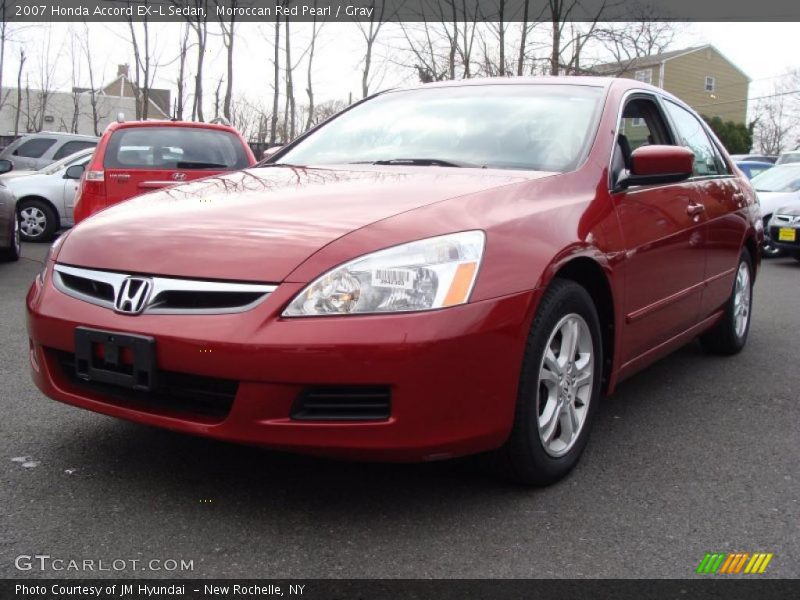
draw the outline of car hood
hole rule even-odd
[[[792,205],[781,205],[775,210],[775,214],[778,214],[786,216],[800,216],[800,201]]]
[[[9,180],[18,179],[22,177],[28,177],[37,174],[37,171],[31,170],[21,170],[17,171],[13,170],[6,173],[0,174],[0,180],[5,182]]]
[[[199,278],[279,282],[315,252],[340,237],[375,222],[443,200],[544,176],[552,173],[496,171],[431,167],[299,168],[291,167],[266,167],[217,176],[147,194],[106,209],[79,224],[70,234],[58,254],[58,262],[100,269]]]
[[[777,209],[787,206],[800,205],[800,193],[796,192],[773,192],[757,191],[757,194],[761,208],[762,216],[772,215]]]

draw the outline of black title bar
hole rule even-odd
[[[156,22],[205,21],[269,22],[280,19],[303,22],[319,21],[340,22],[423,22],[486,22],[578,22],[656,20],[685,21],[800,21],[800,2],[795,0],[641,0],[0,0],[0,20],[26,22],[99,22],[152,21]]]
[[[374,600],[395,599],[475,600],[480,599],[513,600],[545,598],[549,600],[590,600],[603,599],[626,600],[780,600],[800,597],[800,580],[774,580],[740,576],[711,576],[706,579],[676,580],[440,580],[322,580],[318,579],[294,580],[137,580],[17,579],[0,581],[0,597],[4,600],[141,600],[211,600],[219,598],[250,600],[277,598],[312,600]]]

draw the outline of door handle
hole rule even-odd
[[[687,212],[689,216],[693,217],[697,217],[705,211],[705,206],[702,204],[692,203],[687,206]]]

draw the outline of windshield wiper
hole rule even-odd
[[[450,161],[432,158],[398,158],[392,159],[369,161],[359,161],[348,164],[394,165],[427,166],[454,167],[472,167],[477,166],[467,163]]]
[[[225,164],[207,162],[191,161],[180,161],[176,163],[176,168],[181,169],[221,169],[229,167]]]

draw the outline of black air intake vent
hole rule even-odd
[[[297,420],[314,421],[346,421],[387,420],[391,413],[391,394],[389,386],[329,386],[308,388],[302,392],[293,405],[290,418]]]

